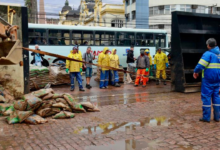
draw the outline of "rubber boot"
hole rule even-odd
[[[166,80],[164,80],[164,85],[168,85],[166,83]]]
[[[120,87],[120,85],[121,84],[117,83],[116,82],[115,87]]]
[[[159,85],[159,80],[156,80],[156,85]]]

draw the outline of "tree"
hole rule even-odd
[[[31,23],[35,22],[34,21],[32,10],[32,0],[24,0],[25,2],[25,6],[27,7],[28,11],[28,15],[29,21],[27,22]]]

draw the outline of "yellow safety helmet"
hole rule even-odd
[[[150,53],[149,49],[147,49],[146,48],[145,53],[149,52]]]

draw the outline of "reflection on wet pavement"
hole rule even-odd
[[[130,122],[118,123],[110,122],[106,123],[102,123],[95,127],[86,127],[88,128],[79,127],[76,129],[75,129],[73,133],[76,134],[94,134],[92,135],[101,134],[115,134],[120,131],[125,132],[128,134],[132,134],[135,129],[136,131],[136,127],[140,127],[149,126],[153,127],[160,126],[170,126],[172,123],[169,121],[172,120],[165,117],[156,117],[154,118],[144,118],[139,120],[139,122]],[[93,119],[101,120],[98,118],[91,118]]]
[[[75,98],[77,102],[88,101],[93,103],[97,103],[98,106],[114,105],[121,104],[130,104],[138,102],[145,102],[159,100],[161,99],[155,99],[156,95],[158,98],[158,94],[150,94],[146,92],[142,92],[144,93],[128,94],[111,95],[105,96],[87,96],[79,97]],[[163,97],[163,99],[169,99],[169,94],[167,93],[160,93],[161,97]],[[178,97],[179,96],[175,97],[178,98]]]
[[[123,140],[115,142],[114,143],[109,145],[95,146],[91,146],[85,147],[85,150],[152,150],[156,148],[157,148],[158,141],[157,140],[153,141],[149,141],[146,139],[142,140]]]

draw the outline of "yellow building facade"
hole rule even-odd
[[[110,27],[123,27],[125,22],[125,2],[124,0],[124,4],[103,4],[101,0],[81,0],[81,5],[79,21],[79,25],[87,26],[91,26]],[[93,5],[93,11],[90,10],[92,10],[91,8]]]

